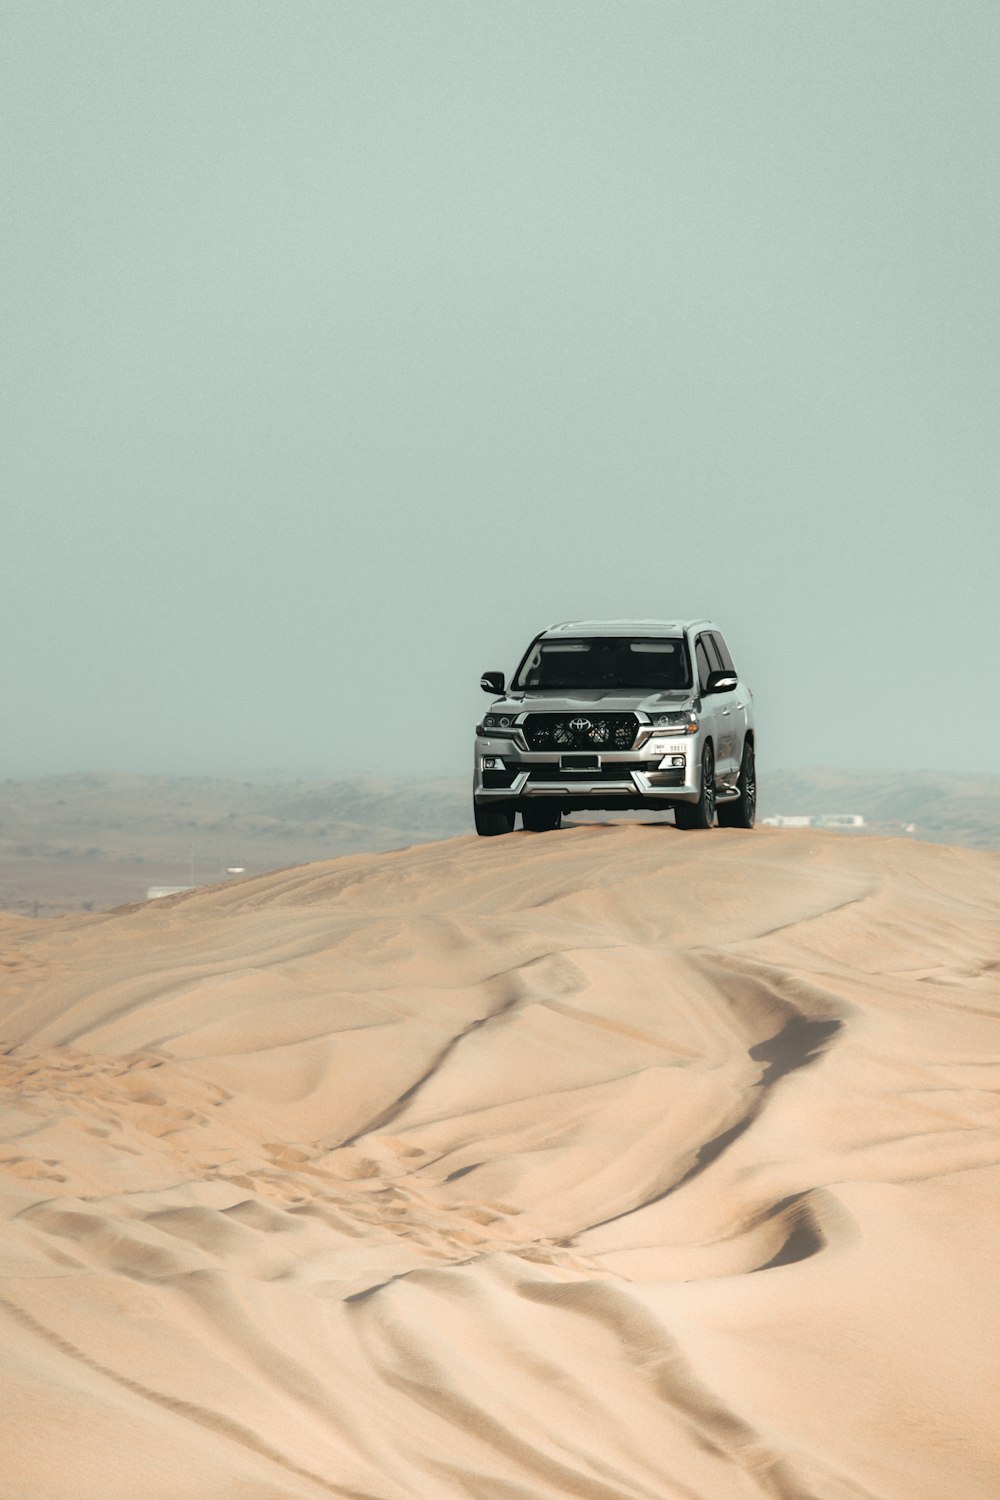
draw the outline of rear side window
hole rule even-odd
[[[720,633],[716,632],[712,638],[720,660],[722,669],[735,672],[735,667],[731,656],[724,640]]]

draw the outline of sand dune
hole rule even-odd
[[[110,913],[0,924],[3,1001],[0,1128],[3,1500],[279,1500],[333,1495],[378,1500],[994,1500],[1000,1492],[1000,1305],[995,1284],[1000,1202],[1000,858],[967,850],[785,830],[684,835],[669,827],[618,826],[480,842],[467,838],[299,868]]]
[[[297,864],[360,853],[384,852],[471,831],[468,777],[347,776],[306,779],[290,776],[245,780],[237,777],[153,776],[106,772],[0,781],[0,911],[45,918],[106,909],[144,899],[150,887],[213,884],[231,867],[256,875]],[[760,771],[760,814],[855,813],[865,817],[863,834],[899,835],[987,850],[1000,850],[1000,775],[928,772],[824,770]]]

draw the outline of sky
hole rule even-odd
[[[453,775],[470,766],[482,669],[510,669],[537,630],[565,618],[712,617],[755,693],[761,765],[1000,770],[998,461],[1000,457],[1000,8],[993,1],[756,0],[265,0],[0,0],[0,241],[4,332],[0,357],[0,779],[96,769],[217,774],[271,770]]]

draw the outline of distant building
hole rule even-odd
[[[849,813],[829,813],[814,815],[774,815],[761,820],[762,824],[775,827],[790,828],[816,827],[831,830],[845,830],[865,827],[864,815]]]

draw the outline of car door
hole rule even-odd
[[[728,693],[718,695],[717,701],[720,705],[720,715],[725,727],[721,732],[725,741],[725,751],[727,768],[726,779],[734,780],[739,774],[742,752],[748,721],[745,690],[737,679],[737,688]],[[709,633],[712,651],[719,661],[719,669],[731,672],[738,677],[731,655],[721,633],[716,631]]]

